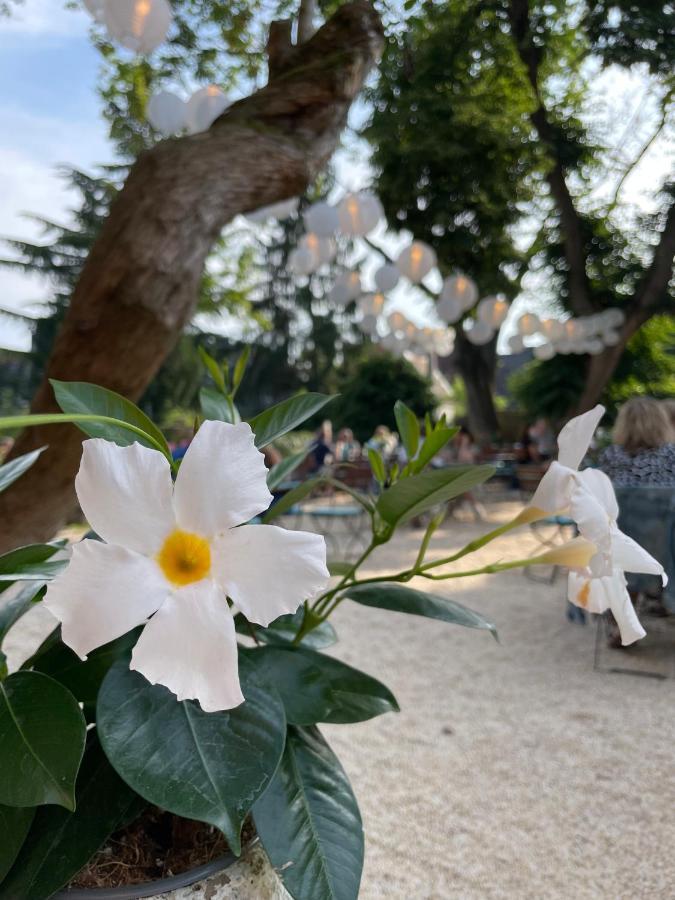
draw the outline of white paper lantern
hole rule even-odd
[[[605,347],[603,341],[598,338],[594,338],[586,342],[586,352],[592,355],[599,355],[604,351]]]
[[[624,312],[617,308],[611,308],[601,312],[601,316],[604,327],[608,329],[619,329],[624,323],[626,318]]]
[[[288,268],[295,276],[305,276],[310,274],[316,269],[316,261],[312,252],[305,248],[298,247],[291,251],[288,258]]]
[[[462,274],[458,274],[444,279],[440,297],[441,302],[450,304],[453,303],[458,303],[463,313],[469,310],[476,304],[479,295],[478,288],[474,281],[466,275]]]
[[[467,340],[471,343],[477,346],[481,346],[485,345],[491,341],[495,334],[494,330],[486,323],[480,320],[473,320],[472,326],[468,327],[469,323],[465,322],[465,332]]]
[[[229,102],[225,94],[217,86],[212,84],[198,90],[191,96],[187,103],[186,116],[187,125],[189,133],[193,134],[206,131],[228,106]]]
[[[387,321],[392,332],[397,333],[404,333],[407,326],[411,324],[405,315],[398,311],[394,311],[387,317]]]
[[[383,210],[379,199],[372,194],[365,192],[361,192],[357,194],[351,193],[347,194],[339,204],[337,209],[339,228],[343,234],[353,236],[364,236],[373,230],[384,216]]]
[[[360,330],[366,334],[372,337],[377,334],[377,317],[369,314],[364,316],[363,319],[358,324]]]
[[[440,357],[446,357],[451,355],[454,349],[455,341],[455,334],[454,329],[448,328],[433,329],[433,351]]]
[[[83,4],[94,20],[101,23],[105,22],[105,17],[104,0],[83,0]]]
[[[555,341],[554,346],[556,353],[563,355],[569,355],[575,352],[575,346],[569,338],[565,337]]]
[[[517,326],[519,333],[524,336],[530,336],[538,332],[540,327],[540,321],[538,317],[531,313],[525,313],[518,319]]]
[[[165,137],[180,133],[187,125],[187,105],[180,97],[170,91],[162,90],[152,96],[149,101],[146,110],[147,119],[153,128]]]
[[[138,53],[148,54],[165,41],[173,19],[171,8],[166,0],[105,0],[104,5],[104,19],[110,37],[125,47]]]
[[[296,213],[299,203],[299,198],[291,198],[291,199],[267,206],[246,214],[246,218],[251,222],[255,224],[261,224],[270,219],[284,220],[290,217]]]
[[[411,245],[404,249],[399,255],[396,261],[396,265],[400,273],[414,283],[420,282],[434,267],[437,261],[435,252],[430,246],[421,241],[414,241]]]
[[[508,340],[508,345],[510,349],[513,354],[518,354],[522,352],[525,347],[523,339],[520,334],[516,334],[511,336]]]
[[[453,324],[459,321],[463,314],[463,310],[461,305],[457,299],[445,297],[439,300],[436,307],[436,311],[439,317],[445,322],[449,324]]]
[[[361,281],[358,273],[354,272],[343,272],[337,278],[333,287],[328,295],[328,300],[336,304],[343,306],[355,299],[361,294]]]
[[[377,293],[373,294],[364,294],[359,300],[357,305],[360,311],[366,316],[368,315],[377,316],[381,315],[385,301],[384,295]]]
[[[618,345],[621,339],[619,333],[613,330],[608,330],[603,332],[600,336],[600,338],[605,346],[610,347]]]
[[[553,358],[556,352],[553,343],[547,342],[537,346],[533,350],[533,355],[539,360],[547,361]]]
[[[386,293],[394,289],[398,283],[400,276],[399,271],[395,264],[386,263],[377,270],[374,275],[375,283],[379,291]]]
[[[339,218],[336,208],[324,201],[320,201],[311,205],[303,214],[306,230],[320,237],[332,237],[339,227]]]
[[[321,237],[314,234],[306,234],[301,239],[298,245],[301,248],[310,252],[314,260],[314,269],[318,269],[322,265],[330,262],[335,256],[337,249],[335,243],[331,238]]]
[[[540,333],[546,337],[550,341],[554,342],[561,339],[565,336],[565,328],[563,323],[555,319],[549,318],[540,321]]]
[[[479,319],[487,324],[494,329],[499,329],[508,315],[509,305],[505,298],[501,296],[488,296],[479,302],[477,308],[477,314]]]

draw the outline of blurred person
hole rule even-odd
[[[370,439],[366,442],[366,446],[381,453],[385,459],[391,458],[396,452],[398,445],[398,436],[394,433],[385,425],[378,425]]]
[[[675,430],[664,404],[648,397],[635,397],[623,404],[619,411],[613,432],[613,443],[601,453],[598,463],[600,469],[607,474],[615,486],[626,487],[646,485],[663,486],[675,486]]]
[[[333,457],[333,437],[332,424],[330,420],[325,420],[316,432],[314,445],[309,455],[310,467],[310,472],[315,473],[319,471],[331,462]]]
[[[335,451],[334,455],[336,462],[349,462],[359,458],[361,451],[361,445],[354,437],[353,431],[348,428],[342,428],[338,433],[335,445]]]
[[[453,447],[453,455],[457,463],[472,465],[476,463],[478,456],[478,448],[470,431],[465,425],[460,425],[459,430],[452,443]]]

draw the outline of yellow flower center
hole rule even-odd
[[[577,599],[578,605],[584,608],[587,606],[589,598],[591,583],[590,585],[590,581],[586,581],[581,589],[578,594]]]
[[[166,539],[157,556],[157,561],[167,579],[174,584],[180,586],[199,581],[208,575],[211,567],[211,553],[208,541],[199,535],[175,529]]]

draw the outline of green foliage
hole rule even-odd
[[[32,807],[20,808],[0,805],[0,834],[4,837],[0,844],[0,886],[11,868],[26,837],[36,810]]]
[[[334,398],[330,396],[313,393],[307,393],[285,400],[252,418],[249,423],[255,434],[255,443],[258,448],[263,448],[297,427],[314,415],[325,408]]]
[[[45,448],[43,447],[23,455],[7,463],[0,466],[0,493],[8,487],[35,463]]]
[[[385,425],[395,431],[397,426],[391,398],[397,397],[409,407],[419,418],[434,410],[435,402],[429,384],[408,361],[385,354],[378,354],[360,363],[350,378],[341,385],[341,395],[333,409],[334,422],[339,427],[350,427],[360,442],[367,440],[378,425]]]

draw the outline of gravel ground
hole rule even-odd
[[[334,617],[342,639],[334,653],[383,680],[395,693],[403,711],[358,725],[324,727],[353,782],[365,822],[367,850],[361,900],[491,900],[498,897],[513,900],[636,900],[675,897],[675,862],[671,859],[675,788],[672,776],[674,682],[592,671],[595,626],[583,627],[566,622],[563,577],[551,585],[535,584],[517,571],[459,582],[440,582],[435,589],[483,613],[498,625],[501,644],[482,632],[344,603]],[[413,558],[421,533],[410,530],[382,549],[363,570],[371,574],[397,570]],[[490,527],[452,521],[436,534],[430,553],[443,555]],[[11,640],[9,659],[16,663],[45,628],[38,608]],[[530,538],[510,536],[477,555],[480,560],[525,556],[535,545]],[[489,509],[492,522],[503,521],[517,509],[506,504]],[[626,656],[639,660],[642,649]]]

